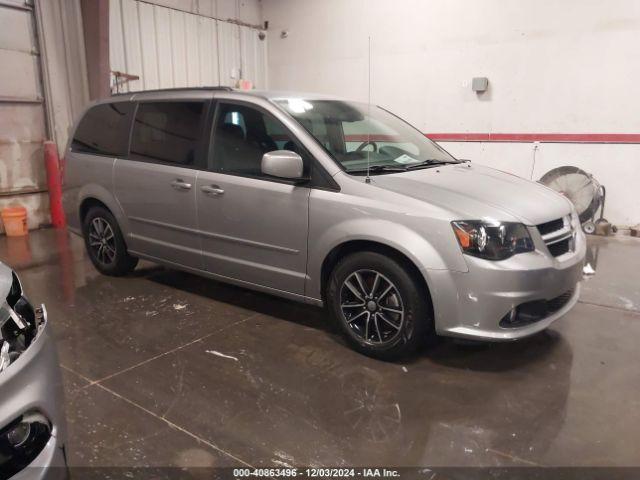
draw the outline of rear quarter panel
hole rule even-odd
[[[69,228],[76,233],[81,233],[80,207],[83,201],[90,198],[96,199],[103,203],[109,208],[116,218],[122,231],[126,235],[128,231],[128,226],[116,199],[113,193],[113,169],[116,158],[68,151],[65,160],[65,164],[63,184],[63,204]]]

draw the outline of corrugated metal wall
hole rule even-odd
[[[258,29],[187,12],[135,0],[110,0],[110,58],[111,70],[137,76],[140,80],[132,80],[118,90],[129,91],[179,87],[217,85],[235,86],[239,78],[252,81],[256,89],[266,89],[266,38],[260,41]]]

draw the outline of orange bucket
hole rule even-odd
[[[19,236],[24,236],[28,234],[27,221],[27,213],[26,208],[19,206],[17,207],[6,207],[1,210],[0,215],[5,229],[6,235],[14,237]]]

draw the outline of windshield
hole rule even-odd
[[[348,173],[359,174],[366,174],[368,163],[372,174],[387,173],[431,166],[446,163],[457,163],[457,160],[417,130],[402,120],[379,107],[360,103],[335,100],[307,100],[296,98],[274,100],[277,104],[291,115],[311,133],[326,150]]]

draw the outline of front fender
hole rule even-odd
[[[378,218],[359,218],[345,221],[329,226],[317,235],[310,234],[309,239],[309,256],[307,272],[307,285],[305,291],[306,296],[317,299],[322,298],[322,282],[321,275],[323,262],[335,248],[350,241],[369,241],[385,245],[402,253],[419,269],[429,286],[429,279],[428,270],[454,270],[463,272],[467,271],[467,266],[458,250],[452,255],[448,255],[449,252],[440,250],[424,235],[404,225]]]

